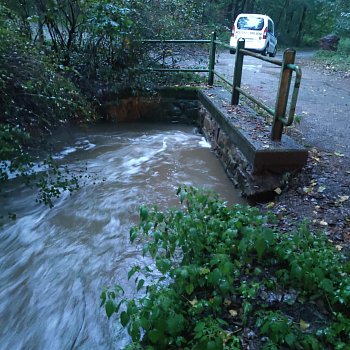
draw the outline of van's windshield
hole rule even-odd
[[[259,17],[240,17],[238,20],[237,25],[237,29],[248,30],[262,30],[264,26],[264,19]]]

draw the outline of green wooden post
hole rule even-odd
[[[234,68],[233,83],[232,95],[231,102],[232,105],[238,105],[239,101],[239,98],[240,94],[236,87],[240,88],[242,75],[243,63],[244,54],[239,50],[244,49],[245,45],[245,40],[243,39],[239,39],[237,43],[236,53],[235,66]]]
[[[209,68],[208,81],[208,85],[212,86],[214,81],[214,71],[215,65],[216,47],[216,42],[215,44],[216,36],[216,32],[212,32],[211,39],[210,52],[209,61],[209,65],[208,70]]]
[[[275,108],[274,119],[272,127],[271,135],[271,139],[275,141],[280,141],[282,136],[283,128],[283,124],[280,118],[285,119],[285,117],[287,106],[292,76],[292,70],[287,67],[288,64],[294,64],[295,58],[296,53],[294,49],[287,49],[284,51],[282,65],[280,76],[279,86]]]

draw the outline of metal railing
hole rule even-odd
[[[157,43],[164,44],[168,43],[175,44],[207,44],[211,43],[211,40],[196,39],[180,40],[171,40],[151,39],[144,39],[146,40],[141,40],[142,43]],[[200,72],[209,73],[211,69],[195,68],[146,68],[146,70],[150,71],[169,72],[173,71],[174,72]]]
[[[208,69],[194,68],[151,68],[148,70],[168,72],[172,71],[177,72],[208,72],[208,85],[212,86],[214,83],[214,77],[217,77],[232,87],[231,105],[238,105],[241,94],[263,109],[269,114],[273,116],[273,122],[271,132],[271,139],[275,141],[280,141],[282,136],[284,126],[290,126],[293,122],[302,74],[300,67],[294,64],[296,51],[293,49],[288,49],[284,51],[282,61],[277,59],[271,58],[244,49],[245,43],[244,39],[239,39],[237,44],[234,71],[232,83],[215,70],[215,61],[217,44],[229,49],[229,45],[217,40],[215,31],[213,32],[210,40],[143,40],[143,42],[152,43],[175,43],[179,44],[198,43],[210,43],[209,64]],[[270,63],[281,67],[279,83],[275,105],[275,109],[271,108],[242,88],[241,85],[244,56],[250,56]],[[295,80],[288,113],[287,109],[293,72],[295,72]]]

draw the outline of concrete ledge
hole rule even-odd
[[[198,92],[198,98],[204,107],[217,122],[232,142],[242,153],[252,166],[252,171],[255,175],[266,171],[279,174],[287,172],[300,170],[307,162],[308,153],[306,149],[298,144],[292,139],[286,135],[283,135],[281,143],[270,140],[270,127],[266,126],[262,117],[257,116],[255,112],[250,109],[230,106],[230,93],[220,88],[211,88],[209,89],[200,89]]]
[[[235,185],[240,188],[242,195],[255,200],[266,200],[268,195],[275,194],[274,189],[283,186],[288,174],[292,174],[300,170],[307,162],[308,151],[284,134],[281,142],[270,141],[270,128],[263,117],[247,106],[239,106],[235,107],[230,105],[231,94],[222,88],[170,87],[159,89],[156,95],[132,97],[120,99],[108,97],[103,106],[103,114],[106,119],[118,122],[139,120],[153,122],[160,122],[183,123],[197,125],[211,144],[213,150],[221,161],[226,172]]]

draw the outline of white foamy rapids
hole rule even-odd
[[[67,190],[55,203],[54,208],[50,209],[35,203],[35,193],[15,182],[0,200],[0,211],[17,213],[18,219],[4,224],[0,231],[0,349],[89,349],[104,350],[121,349],[129,340],[124,331],[115,329],[116,322],[109,322],[100,303],[100,296],[103,286],[123,285],[127,299],[136,293],[134,282],[128,279],[128,270],[137,263],[152,266],[153,262],[142,256],[141,246],[129,244],[129,228],[139,222],[138,209],[141,204],[156,205],[162,210],[179,203],[175,194],[178,184],[187,183],[197,187],[209,187],[231,198],[236,195],[235,190],[202,136],[194,133],[191,127],[154,128],[151,124],[113,130],[109,126],[104,130],[92,130],[88,136],[79,134],[76,142],[59,153],[66,158],[71,175],[80,170],[84,176],[81,189],[71,194]]]
[[[186,141],[186,137],[181,133],[177,134],[173,137],[166,134],[163,133],[150,136],[144,135],[133,141],[121,149],[111,151],[101,155],[97,160],[99,164],[93,164],[99,167],[101,162],[105,162],[109,163],[108,169],[104,169],[104,173],[107,181],[113,181],[117,180],[123,182],[129,183],[137,175],[147,173],[152,165],[158,162],[163,153],[166,152],[168,147],[178,147]]]
[[[11,171],[10,169],[11,165],[11,161],[3,161],[1,162],[0,163],[0,168],[2,172],[6,173],[9,180],[13,179],[22,175],[20,171]],[[42,162],[39,162],[34,164],[34,165],[30,167],[28,165],[26,172],[27,176],[28,175],[45,171],[46,171],[50,168],[47,165]]]
[[[209,142],[203,137],[202,138],[199,142],[199,145],[204,148],[211,148],[211,146]]]
[[[77,152],[78,150],[82,150],[85,151],[90,150],[96,147],[96,145],[92,143],[88,140],[86,139],[82,139],[84,140],[77,140],[74,146],[75,147],[66,147],[60,152],[54,155],[53,156],[52,158],[56,160],[65,158],[68,155]]]

